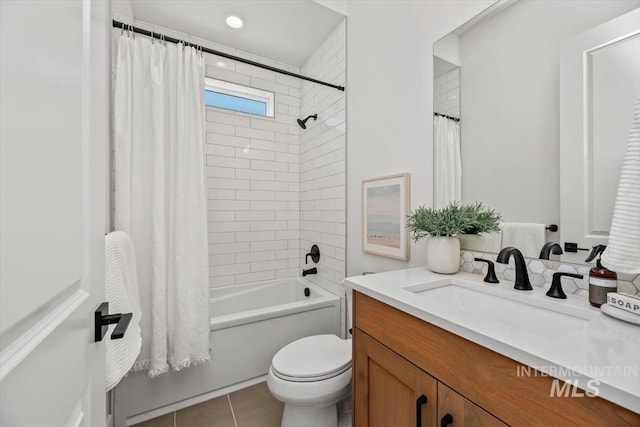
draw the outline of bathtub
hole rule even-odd
[[[267,374],[273,356],[283,346],[302,337],[318,334],[329,333],[340,334],[340,298],[333,294],[302,278],[295,277],[280,280],[222,287],[212,290],[210,297],[210,311],[212,315],[210,322],[211,362],[178,372],[170,372],[155,379],[149,379],[145,373],[132,373],[116,388],[116,410],[123,410],[126,405],[127,424],[131,425],[226,393],[230,390],[257,382]],[[309,296],[305,296],[305,288],[309,290]]]

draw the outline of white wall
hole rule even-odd
[[[485,19],[460,36],[461,64],[461,146],[463,169],[462,199],[465,203],[480,201],[502,213],[505,221],[512,222],[560,223],[559,191],[559,49],[562,41],[623,13],[636,6],[638,2],[584,0],[580,2],[572,1],[520,1],[498,13]],[[545,22],[544,31],[539,30]]]
[[[311,0],[315,2],[337,12],[347,17],[348,11],[348,0]]]
[[[345,92],[303,80],[302,84],[301,117],[318,114],[317,122],[310,119],[307,123],[307,129],[300,132],[300,233],[300,259],[302,263],[313,244],[318,244],[321,254],[319,264],[314,264],[309,257],[309,265],[302,264],[301,268],[317,267],[318,274],[307,276],[308,279],[341,296],[344,292],[341,283],[345,275],[346,241],[346,170],[346,105]],[[346,24],[343,20],[309,58],[301,68],[303,75],[338,85],[345,85],[346,77]]]
[[[453,33],[450,33],[438,41],[434,46],[433,53],[434,55],[455,65],[460,66],[460,50],[459,39],[457,35]]]
[[[131,23],[134,17],[132,1],[130,0],[110,0],[111,15],[112,19],[119,20],[117,21]]]
[[[364,271],[381,271],[425,265],[426,252],[424,240],[411,246],[411,261],[405,262],[367,254],[362,251],[361,184],[363,179],[405,172],[411,173],[411,208],[425,204],[430,206],[433,200],[432,147],[433,83],[433,43],[491,4],[494,0],[462,1],[363,1],[353,0],[349,2],[347,34],[347,276],[360,274]]]

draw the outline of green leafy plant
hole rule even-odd
[[[456,202],[451,204],[444,208],[440,209],[428,208],[424,206],[418,207],[408,216],[407,225],[408,230],[412,233],[412,238],[416,242],[425,237],[430,236],[455,236],[461,234],[476,234],[488,232],[499,231],[499,227],[501,215],[492,209],[485,208],[481,203],[462,205]]]

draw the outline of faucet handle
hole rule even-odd
[[[495,273],[495,269],[494,264],[492,261],[483,259],[481,258],[474,258],[475,261],[487,263],[488,267],[487,273],[484,279],[484,282],[491,283],[499,283],[499,281]]]
[[[320,252],[319,247],[315,244],[313,245],[312,245],[310,253],[307,253],[305,257],[305,264],[308,264],[308,257],[311,256],[311,258],[314,263],[318,263],[320,259]]]
[[[577,278],[582,279],[584,276],[580,274],[569,273],[565,272],[557,272],[553,274],[552,284],[550,288],[547,292],[546,295],[550,297],[562,299],[566,299],[567,297],[562,288],[561,283],[561,279],[563,276]]]

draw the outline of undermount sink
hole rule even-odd
[[[593,311],[554,300],[537,291],[519,291],[453,279],[446,279],[403,288],[407,291],[414,293],[420,300],[421,305],[429,309],[432,313],[461,320],[483,329],[491,329],[512,330],[516,333],[527,333],[533,336],[547,339],[560,337],[568,331],[573,331],[586,325],[596,315]]]

